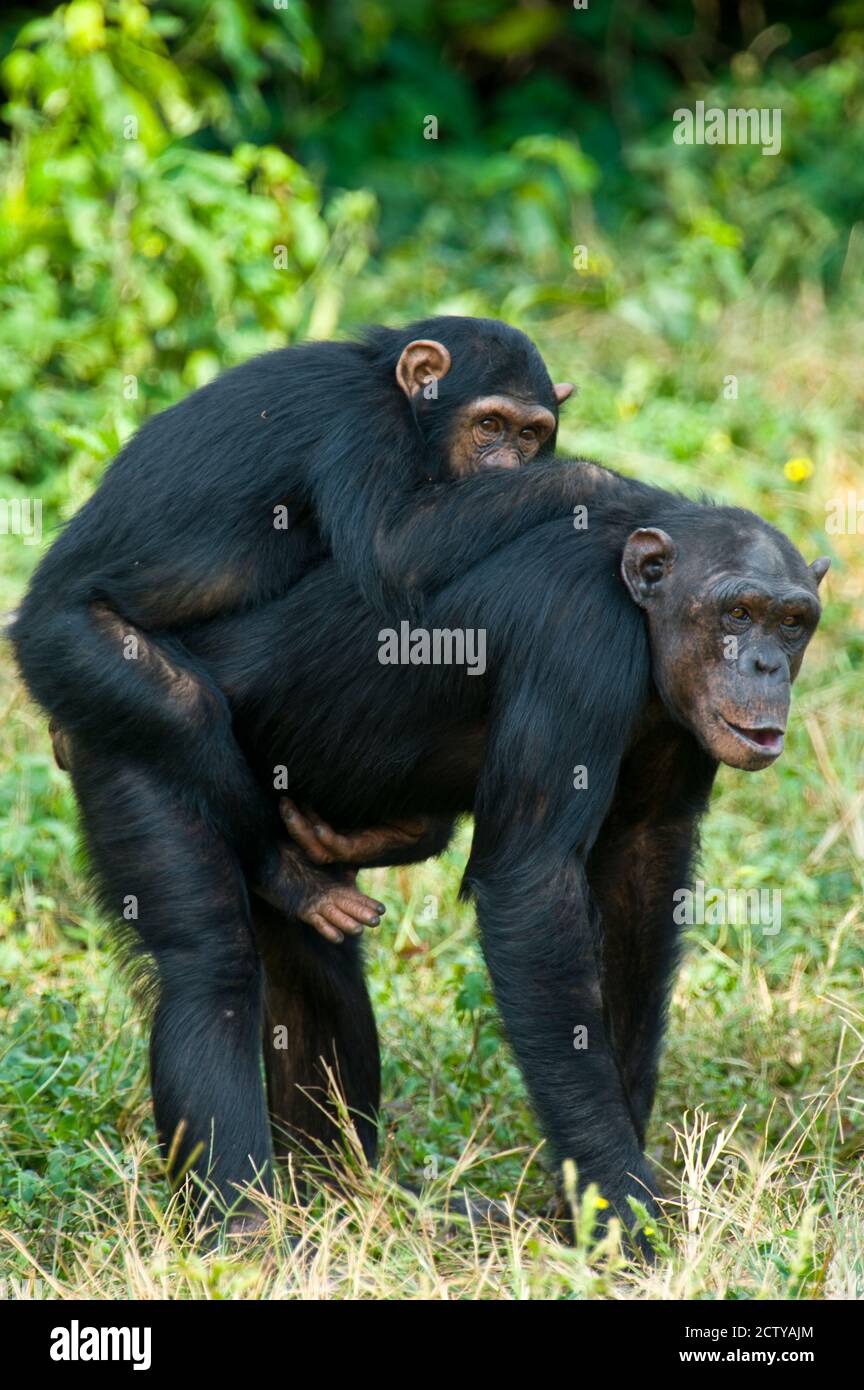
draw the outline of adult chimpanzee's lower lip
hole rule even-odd
[[[783,751],[785,731],[777,726],[756,726],[750,727],[737,725],[721,716],[725,724],[741,739],[749,745],[763,753],[776,757]]]

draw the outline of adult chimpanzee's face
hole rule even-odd
[[[553,438],[557,425],[557,416],[547,404],[527,398],[515,391],[480,393],[472,400],[455,409],[446,442],[448,477],[461,478],[486,468],[518,468],[532,461]],[[430,383],[446,376],[452,364],[451,354],[445,345],[433,340],[416,340],[407,345],[400,357],[396,373],[398,384],[409,398],[417,397]],[[555,402],[560,406],[575,389],[567,382],[552,386]]]
[[[689,536],[677,546],[665,531],[648,527],[632,533],[623,552],[622,573],[632,596],[648,615],[654,680],[667,708],[692,731],[709,754],[732,767],[757,771],[771,764],[783,750],[791,688],[820,615],[817,588],[830,562],[821,558],[808,567],[792,546],[755,519],[736,512],[734,523],[718,514],[716,534],[700,538]]]

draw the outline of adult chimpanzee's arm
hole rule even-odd
[[[485,957],[504,1024],[557,1166],[570,1158],[577,1166],[580,1190],[593,1181],[628,1228],[635,1221],[626,1198],[632,1195],[652,1210],[654,1183],[645,1159],[605,1015],[599,925],[596,911],[579,865],[573,864],[564,875],[538,863],[535,872],[524,876],[517,867],[472,879]]]
[[[484,950],[505,1025],[557,1164],[571,1158],[577,1165],[580,1188],[593,1181],[624,1222],[633,1225],[628,1196],[652,1206],[652,1184],[610,1026],[604,986],[603,923],[586,876],[588,857],[603,835],[624,756],[635,739],[650,697],[651,665],[645,629],[639,609],[628,601],[613,564],[597,563],[587,584],[578,556],[587,561],[593,534],[589,526],[588,539],[572,566],[549,566],[546,581],[552,588],[542,632],[530,646],[526,634],[514,634],[514,650],[528,655],[505,666],[496,693],[488,734],[488,750],[477,793],[474,843],[465,879],[476,900]],[[530,597],[520,612],[532,612]]]
[[[604,987],[612,1036],[640,1141],[643,1145],[654,1097],[669,992],[680,949],[680,927],[674,919],[677,892],[688,887],[698,819],[705,809],[717,766],[684,729],[660,718],[631,751],[622,766],[613,806],[588,861],[587,878],[603,924]]]

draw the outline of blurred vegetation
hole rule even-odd
[[[406,318],[440,306],[499,315],[531,327],[550,316],[601,309],[676,346],[715,325],[723,306],[756,292],[801,291],[844,297],[860,287],[864,245],[864,5],[841,6],[835,19],[811,20],[806,6],[783,5],[784,21],[751,28],[723,19],[715,30],[690,6],[597,5],[580,12],[561,4],[474,0],[309,5],[294,0],[272,10],[245,0],[182,0],[148,7],[136,0],[74,0],[39,17],[7,16],[1,34],[4,138],[0,144],[0,470],[52,501],[78,503],[120,441],[147,413],[208,379],[224,365],[302,335],[329,336],[364,319]],[[709,104],[777,107],[783,112],[782,151],[768,158],[756,146],[674,146],[670,138],[672,110],[698,96]],[[438,121],[437,139],[427,139],[429,115]]]
[[[807,4],[594,3],[581,12],[562,0],[284,0],[283,4],[74,0],[66,6],[6,7],[0,28],[0,497],[42,498],[46,535],[86,498],[121,441],[145,418],[234,362],[275,345],[437,311],[496,314],[531,332],[555,371],[581,388],[564,417],[562,445],[672,487],[708,490],[763,513],[812,555],[831,553],[827,616],[807,662],[783,763],[754,779],[723,772],[705,834],[705,879],[731,886],[781,885],[784,929],[774,938],[701,926],[673,1001],[672,1034],[651,1151],[692,1192],[693,1168],[666,1126],[687,1130],[683,1107],[698,1100],[728,1133],[747,1108],[721,1168],[699,1168],[706,1184],[672,1279],[679,1296],[864,1297],[861,1070],[862,868],[864,864],[861,534],[825,534],[826,504],[850,493],[863,502],[864,2],[851,0],[824,14]],[[75,864],[74,807],[66,778],[53,767],[43,724],[6,665],[0,673],[0,971],[5,1040],[0,1058],[0,1189],[4,1224],[27,1237],[13,1259],[19,1273],[38,1260],[68,1289],[163,1296],[177,1278],[192,1296],[255,1296],[271,1277],[205,1269],[167,1241],[157,1213],[164,1197],[149,1128],[144,1037],[100,948],[101,935]],[[439,1164],[445,1177],[468,1150],[484,1192],[514,1192],[535,1137],[517,1070],[502,1043],[467,909],[455,901],[464,842],[437,864],[375,877],[391,909],[370,950],[370,976],[385,1043],[390,1161],[415,1183]],[[430,1254],[389,1206],[395,1234],[380,1235],[384,1200],[358,1182],[366,1215],[339,1226],[324,1292],[412,1294],[436,1261],[433,1295],[610,1296],[585,1255],[539,1256],[535,1234],[503,1250],[489,1277],[473,1236]],[[673,145],[672,112],[694,104],[780,108],[783,148]],[[2,606],[12,607],[39,550],[0,534]],[[615,1296],[669,1297],[660,1274],[615,1284]],[[148,1209],[127,1228],[131,1181]],[[527,1206],[538,1206],[544,1178],[532,1169]]]

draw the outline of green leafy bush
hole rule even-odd
[[[278,147],[240,142],[224,153],[194,143],[221,108],[218,85],[171,61],[159,18],[141,4],[76,0],[50,17],[25,24],[1,70],[10,99],[2,111],[12,139],[0,143],[0,391],[3,401],[0,468],[30,487],[37,483],[49,502],[69,495],[75,505],[90,488],[102,466],[147,411],[171,402],[227,365],[304,333],[334,332],[346,285],[365,261],[375,201],[360,191],[333,198],[324,207],[318,187],[299,163]],[[60,483],[55,470],[68,460],[69,478]]]

